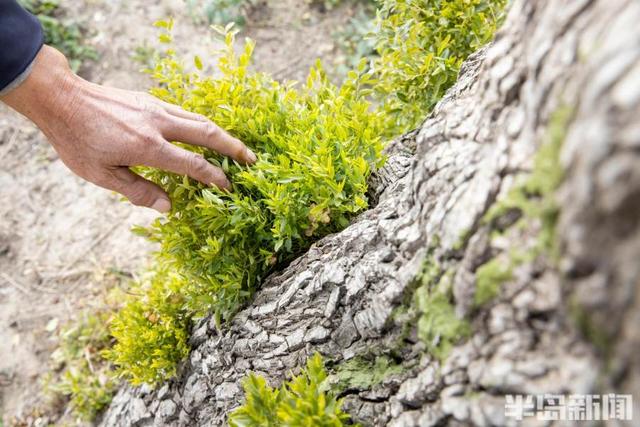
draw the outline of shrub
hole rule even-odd
[[[377,20],[376,50],[380,56],[373,63],[379,83],[374,87],[391,121],[389,129],[405,131],[416,127],[455,82],[462,63],[468,56],[491,39],[502,18],[507,0],[381,0]]]
[[[284,384],[278,389],[270,388],[263,377],[251,374],[244,380],[245,401],[243,405],[232,412],[229,417],[229,426],[234,427],[278,427],[282,426],[293,427],[313,426],[318,427],[340,427],[346,425],[349,419],[348,415],[341,411],[341,402],[331,393],[323,392],[323,383],[327,377],[320,354],[316,354],[306,362],[306,369],[299,375]]]
[[[125,369],[121,370],[133,385],[144,383],[152,384],[164,378],[168,378],[174,375],[179,362],[188,355],[189,348],[187,343],[190,318],[186,310],[183,306],[184,294],[182,287],[186,280],[177,273],[170,273],[160,265],[157,269],[148,273],[145,278],[138,283],[132,293],[143,296],[140,298],[132,297],[112,320],[110,331],[116,342],[113,347],[104,351],[103,356]]]
[[[319,64],[311,70],[306,84],[280,83],[265,74],[248,69],[254,43],[247,41],[240,56],[233,53],[234,34],[229,27],[223,31],[226,47],[219,61],[221,76],[213,78],[186,72],[171,48],[156,61],[151,72],[159,85],[151,92],[166,101],[208,117],[250,146],[260,157],[252,167],[241,166],[203,148],[177,144],[201,154],[211,162],[223,168],[233,183],[233,193],[209,188],[187,178],[142,167],[136,171],[162,186],[174,200],[171,213],[140,233],[161,244],[151,276],[139,283],[126,305],[112,320],[110,331],[116,344],[102,354],[117,366],[119,375],[136,384],[155,384],[173,375],[180,360],[188,354],[188,335],[194,319],[213,313],[218,324],[233,317],[269,273],[283,266],[319,238],[346,227],[352,217],[367,207],[367,179],[372,169],[382,165],[381,135],[396,135],[417,124],[454,81],[463,58],[492,36],[506,0],[384,0],[378,18],[377,46],[381,56],[371,73],[363,60],[355,71],[349,72],[342,87],[331,84]],[[455,319],[447,288],[436,289],[426,288],[415,296],[421,337],[443,354],[449,345],[466,334],[467,326]],[[160,22],[162,41],[170,42],[171,22]],[[374,91],[382,105],[377,109],[369,102]],[[254,388],[268,390],[263,382],[253,379]],[[196,68],[202,69],[202,59],[195,58]]]
[[[367,178],[373,168],[381,164],[381,138],[383,119],[366,100],[370,74],[352,71],[340,89],[330,83],[319,65],[311,71],[306,84],[298,88],[291,84],[281,84],[266,75],[247,70],[254,44],[247,42],[243,53],[237,57],[233,50],[234,35],[228,31],[225,35],[226,48],[218,64],[223,76],[214,78],[185,73],[171,49],[155,68],[152,76],[161,84],[151,92],[162,99],[206,116],[242,140],[258,154],[258,162],[250,167],[241,166],[203,148],[187,146],[223,168],[233,183],[233,193],[209,188],[187,178],[156,170],[143,168],[138,171],[163,187],[173,199],[173,211],[165,218],[157,220],[148,230],[138,230],[161,245],[157,258],[159,273],[150,285],[141,288],[145,296],[132,302],[115,318],[112,333],[118,342],[109,356],[121,369],[121,374],[135,382],[156,382],[171,375],[177,361],[186,354],[186,338],[191,319],[214,313],[218,322],[231,317],[248,298],[268,273],[308,248],[318,238],[345,227],[353,216],[367,207]],[[170,30],[170,22],[161,22],[160,26]]]
[[[66,56],[73,71],[77,72],[86,60],[96,60],[98,56],[97,52],[94,48],[83,43],[84,35],[84,30],[80,24],[67,19],[63,19],[58,0],[19,0],[20,4],[31,13],[37,17],[43,28],[45,43],[53,46],[59,50]]]

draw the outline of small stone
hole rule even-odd
[[[391,391],[390,389],[382,386],[375,386],[370,390],[364,391],[359,394],[359,396],[368,401],[374,401],[378,402],[387,400],[390,397]]]
[[[454,371],[445,376],[444,377],[444,384],[447,385],[459,385],[466,382],[468,378],[466,371],[461,369],[461,370]]]
[[[280,298],[277,303],[277,308],[279,309],[286,306],[290,303],[297,291],[303,288],[306,283],[310,281],[313,277],[313,273],[310,271],[305,271],[294,278],[288,288]]]
[[[354,322],[358,332],[363,336],[370,338],[374,338],[380,335],[393,311],[392,305],[385,302],[383,298],[376,298],[371,303],[371,305],[364,310],[357,313],[354,318]]]
[[[391,401],[390,407],[390,411],[389,411],[392,418],[396,418],[400,416],[400,414],[404,411],[404,407],[401,402],[396,399],[397,398],[392,398]]]
[[[206,383],[205,379],[193,373],[187,380],[183,393],[183,398],[184,406],[187,411],[191,411],[191,409],[195,408],[204,401],[209,393],[209,389]]]
[[[202,358],[202,357],[201,353],[197,350],[193,350],[190,356],[190,362],[193,367],[198,366]]]
[[[252,317],[260,317],[269,315],[275,312],[277,308],[277,303],[278,302],[274,301],[269,303],[255,307],[252,311],[251,313]]]
[[[441,396],[460,396],[464,394],[465,390],[466,390],[464,385],[462,384],[455,384],[450,386],[449,386],[442,389],[440,393]]]

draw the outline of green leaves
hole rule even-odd
[[[376,47],[379,57],[375,59],[373,66],[379,82],[374,88],[389,117],[389,128],[397,134],[414,128],[425,118],[451,85],[456,81],[459,70],[465,58],[490,40],[501,21],[507,0],[382,0],[377,18]]]
[[[315,240],[346,227],[353,216],[367,208],[367,180],[372,170],[382,165],[382,135],[397,135],[423,118],[455,80],[460,66],[467,55],[491,38],[506,0],[385,0],[379,10],[377,48],[381,56],[370,73],[363,60],[339,88],[330,82],[320,64],[311,69],[305,84],[281,83],[267,75],[248,69],[255,44],[248,40],[239,54],[234,51],[235,32],[231,26],[216,28],[226,46],[218,58],[219,78],[187,72],[170,48],[150,72],[158,84],[151,92],[161,99],[203,115],[246,143],[259,157],[252,167],[236,164],[204,148],[175,144],[203,155],[207,160],[223,168],[233,183],[233,192],[207,188],[189,178],[142,167],[136,171],[163,187],[172,198],[172,212],[141,233],[160,244],[153,280],[140,286],[141,297],[132,300],[114,319],[111,331],[117,342],[107,356],[118,366],[120,375],[135,383],[158,383],[174,374],[177,363],[188,354],[187,337],[193,320],[213,313],[218,325],[232,317],[247,301],[268,274],[307,249]],[[424,305],[442,308],[423,322],[425,331],[441,329],[452,316],[444,298],[429,296]],[[171,20],[158,23],[162,41],[170,42]],[[383,104],[377,109],[368,101],[372,87]],[[463,328],[456,326],[447,331],[455,339]],[[202,69],[202,59],[195,58],[195,66]]]
[[[160,85],[151,92],[162,99],[206,116],[246,143],[258,156],[258,162],[250,167],[242,166],[201,147],[181,146],[204,155],[209,161],[225,169],[233,184],[233,193],[206,187],[185,177],[147,168],[138,168],[138,172],[162,186],[172,198],[174,210],[165,218],[159,219],[148,229],[140,233],[161,244],[161,248],[156,257],[156,277],[139,291],[144,296],[129,303],[112,323],[112,333],[118,342],[108,356],[120,367],[120,373],[135,383],[156,383],[174,374],[176,365],[187,353],[186,338],[193,318],[214,313],[218,319],[227,320],[245,303],[266,276],[278,265],[287,262],[310,246],[312,242],[347,225],[351,217],[366,208],[367,179],[372,170],[381,165],[383,118],[362,95],[361,87],[370,75],[357,71],[339,88],[330,83],[320,65],[311,70],[306,85],[281,84],[264,74],[248,70],[254,44],[248,41],[240,55],[233,51],[234,37],[231,27],[222,31],[226,46],[219,61],[221,76],[215,78],[186,73],[170,49],[151,72]],[[166,30],[162,35],[168,37],[169,23],[158,24]],[[180,296],[177,303],[168,294]]]
[[[229,426],[234,427],[301,427],[305,426],[324,427],[342,427],[349,421],[349,416],[341,411],[341,402],[333,394],[324,392],[322,386],[327,376],[321,357],[317,353],[307,361],[306,369],[299,375],[286,382],[278,389],[270,388],[264,378],[251,373],[244,381],[245,402],[242,406],[232,412],[229,417]]]

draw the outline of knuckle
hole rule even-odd
[[[152,146],[154,149],[153,154],[152,154],[155,158],[160,159],[166,159],[171,157],[170,152],[171,144],[164,141],[159,141]]]
[[[205,124],[204,131],[204,135],[207,140],[217,140],[220,136],[222,131],[221,130],[218,126],[210,122],[209,122]]]
[[[164,120],[167,114],[165,110],[160,106],[155,103],[148,100],[142,101],[142,110],[144,115],[146,119],[154,123]]]
[[[143,132],[140,138],[142,142],[146,148],[151,147],[161,148],[162,144],[162,141],[159,135],[155,132],[151,131],[146,131],[148,132]]]
[[[137,206],[150,206],[153,201],[152,198],[152,194],[142,185],[134,185],[129,188],[127,193],[127,197],[131,203]]]
[[[201,175],[205,173],[209,170],[210,165],[206,159],[201,155],[193,153],[188,157],[188,168],[192,173],[196,174]]]

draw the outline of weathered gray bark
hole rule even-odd
[[[456,346],[442,363],[429,355],[411,333],[397,355],[406,370],[370,390],[350,390],[345,398],[348,411],[364,425],[424,426],[447,422],[482,425],[516,423],[503,415],[505,393],[559,393],[624,392],[636,394],[636,417],[640,392],[639,358],[633,353],[640,349],[640,157],[640,3],[634,0],[516,0],[495,43],[468,59],[459,80],[419,130],[394,147],[388,169],[375,182],[379,203],[344,231],[321,240],[278,275],[271,276],[250,305],[220,334],[206,321],[192,335],[194,350],[177,379],[156,390],[122,388],[102,421],[105,426],[145,425],[208,426],[224,425],[226,413],[242,401],[240,381],[250,370],[265,375],[275,386],[317,350],[337,362],[372,351],[381,354],[396,346],[403,326],[390,315],[401,304],[430,247],[434,258],[445,270],[454,272],[453,288],[457,313],[472,319],[472,338]],[[547,131],[549,118],[562,104],[572,107],[575,115],[568,127],[560,158],[567,174],[556,197],[561,210],[557,233],[562,253],[558,268],[543,256],[519,266],[496,300],[477,310],[472,309],[476,268],[492,256],[532,244],[537,237],[535,223],[514,238],[490,239],[488,226],[479,221],[489,207],[506,195],[516,176],[526,172]],[[607,355],[584,336],[570,315],[569,304],[578,304],[589,316],[592,326],[609,339]]]

